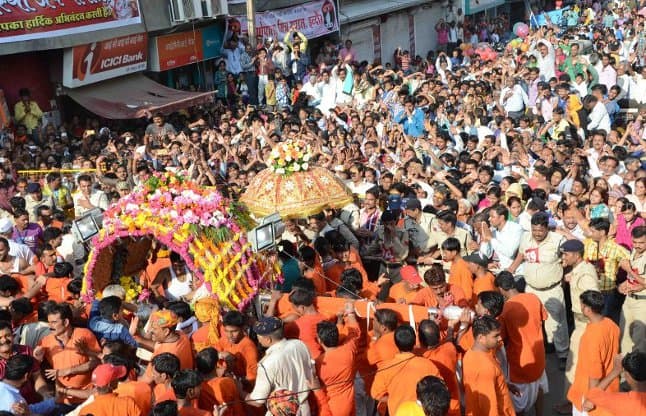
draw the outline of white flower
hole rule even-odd
[[[293,166],[293,170],[296,172],[300,171],[301,170],[301,166],[297,163],[296,162]]]
[[[274,166],[271,166],[271,165],[267,168],[272,172],[276,171],[275,170]]]
[[[275,172],[278,174],[285,174],[285,169],[281,167],[282,168],[277,168]]]
[[[278,150],[276,149],[274,149],[273,151],[272,149],[271,156],[276,159],[279,158],[280,154]]]
[[[308,170],[309,165],[308,165],[307,161],[306,163],[303,163],[302,166],[301,165],[303,171]]]
[[[307,162],[309,161],[311,157],[309,153],[308,153],[304,155],[302,159],[303,159],[303,161]]]
[[[285,158],[285,161],[288,162],[292,161],[292,157],[289,155],[288,154]]]

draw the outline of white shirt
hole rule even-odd
[[[22,396],[17,388],[8,384],[4,382],[0,382],[0,411],[7,411],[13,413],[12,409],[12,405],[21,402],[26,402]]]
[[[595,105],[589,115],[590,120],[591,120],[587,127],[588,130],[601,129],[608,133],[611,131],[611,124],[608,112],[605,105],[601,101],[597,101]]]
[[[500,94],[500,103],[504,108],[505,112],[518,112],[523,110],[524,106],[528,101],[528,98],[521,86],[516,84],[512,87],[507,87],[503,88]],[[505,99],[506,95],[511,90],[512,94],[509,98]]]
[[[321,96],[321,101],[318,107],[322,113],[326,115],[329,114],[329,110],[335,107],[336,99],[336,83],[331,80],[327,83],[323,82],[320,84]]]
[[[556,76],[555,69],[555,53],[554,48],[550,42],[542,38],[539,43],[545,44],[548,48],[548,52],[546,56],[542,56],[539,51],[535,51],[534,55],[537,59],[537,66],[539,69],[539,73],[543,81],[549,81],[551,78]]]
[[[95,208],[99,208],[103,210],[107,210],[108,204],[107,195],[103,191],[97,190],[92,190],[89,199],[90,204],[92,204]],[[80,192],[74,194],[73,199],[76,219],[82,216],[86,213],[91,210],[80,205],[79,201],[87,198]]]
[[[492,229],[492,239],[488,242],[481,243],[479,251],[487,257],[491,257],[495,253],[497,256],[501,269],[506,269],[512,264],[516,256],[524,230],[519,224],[507,220],[505,224],[501,230]]]
[[[321,84],[313,84],[308,81],[301,90],[301,92],[312,98],[308,98],[308,105],[313,106],[318,104],[321,100]]]
[[[32,264],[34,259],[34,255],[30,248],[27,245],[15,242],[14,240],[8,239],[9,245],[9,255],[25,260],[30,266]]]
[[[310,416],[310,411],[307,400],[309,387],[307,381],[312,379],[312,367],[310,354],[304,343],[299,340],[289,340],[283,339],[267,349],[264,357],[259,361],[255,386],[248,399],[265,403],[267,398],[273,391],[284,389],[294,392],[301,392],[298,396],[301,404],[298,415],[303,416]],[[271,412],[267,412],[265,416],[271,416]]]

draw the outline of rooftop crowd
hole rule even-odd
[[[573,3],[561,21],[531,29],[525,38],[513,42],[507,17],[477,21],[453,11],[436,25],[438,48],[422,57],[397,48],[389,65],[360,62],[350,39],[339,49],[327,41],[314,55],[304,35],[292,29],[283,39],[265,39],[254,50],[246,39],[234,37],[225,42],[222,60],[213,74],[214,104],[167,115],[155,114],[149,122],[119,122],[75,116],[61,126],[41,125],[42,112],[25,87],[14,109],[14,124],[0,138],[0,415],[165,416],[248,415],[442,415],[495,416],[520,414],[639,415],[646,409],[646,137],[646,9],[643,0]],[[311,163],[332,170],[355,195],[355,203],[289,222],[277,246],[283,281],[274,286],[260,316],[238,311],[219,311],[216,300],[197,296],[200,283],[178,254],[154,243],[138,282],[152,292],[153,314],[142,313],[142,305],[125,301],[127,289],[116,283],[105,288],[101,299],[86,303],[80,296],[86,249],[70,231],[71,220],[106,208],[159,171],[179,171],[204,186],[215,186],[235,200],[265,164],[275,144],[298,137],[313,148]],[[551,354],[566,381],[561,404],[544,410],[543,395],[552,394],[544,367]],[[479,42],[509,45],[497,53]],[[420,320],[412,305],[432,308]],[[74,175],[58,169],[85,169]]]

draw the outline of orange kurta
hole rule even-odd
[[[173,342],[162,343],[158,342],[155,344],[153,354],[151,360],[158,355],[167,352],[177,356],[180,361],[180,369],[193,369],[193,355],[191,343],[187,335],[182,332],[178,332],[179,338]],[[150,362],[146,371],[146,375],[148,379],[152,379],[152,365]]]
[[[444,299],[439,300],[433,291],[430,287],[425,287],[419,290],[416,296],[411,303],[418,305],[435,308],[449,306],[445,303],[447,299],[451,301],[453,305],[464,307],[468,306],[468,302],[465,296],[464,291],[459,285],[449,284],[448,289],[449,296]]]
[[[101,349],[94,335],[90,330],[83,328],[74,328],[72,335],[69,340],[65,345],[61,345],[53,333],[44,337],[39,344],[45,351],[45,360],[51,365],[53,369],[65,369],[74,367],[85,364],[90,360],[87,356],[79,353],[76,347],[76,343],[80,341],[85,342],[89,349],[98,353]],[[86,373],[67,376],[58,378],[57,381],[66,388],[81,389],[86,389],[91,387],[91,371]],[[69,397],[65,399],[67,403],[80,403],[84,400]]]
[[[393,302],[409,304],[413,302],[419,292],[416,290],[412,291],[408,291],[406,286],[406,282],[402,281],[395,284],[390,288],[389,295],[389,300]]]
[[[153,393],[154,403],[158,403],[169,400],[175,401],[176,397],[173,389],[170,385],[162,384],[156,384],[153,389]]]
[[[334,264],[330,264],[325,270],[324,273],[327,278],[326,281],[326,287],[327,291],[335,292],[340,284],[341,275],[346,268],[345,265],[340,262],[335,262]]]
[[[466,261],[464,261],[461,257],[452,262],[449,273],[448,283],[459,286],[463,291],[466,299],[469,300],[473,299],[473,277]]]
[[[67,286],[72,279],[70,278],[55,278],[51,277],[46,280],[45,289],[44,287],[48,299],[59,303],[65,302],[72,298],[71,293],[67,290]]]
[[[485,275],[477,278],[473,282],[473,288],[472,303],[474,306],[477,302],[477,295],[482,292],[487,291],[496,291],[496,288],[494,284],[494,277],[492,273],[488,272]]]
[[[619,347],[619,328],[612,320],[604,317],[601,321],[588,324],[580,340],[577,363],[573,383],[568,392],[567,397],[577,409],[581,410],[582,401],[589,390],[589,379],[604,379],[613,368],[613,359],[617,355]],[[619,392],[619,379],[615,378],[605,391],[614,392]],[[600,414],[598,409],[588,412],[591,416]]]
[[[320,345],[317,341],[317,331],[316,327],[319,322],[326,320],[326,317],[320,313],[304,315],[292,322],[285,324],[285,338],[299,339],[306,345],[312,358],[315,359],[322,353],[322,349]]]
[[[459,386],[456,373],[458,357],[456,347],[450,342],[441,343],[436,349],[429,349],[422,351],[420,355],[425,358],[430,360],[438,369],[448,388],[451,395],[451,399],[448,416],[460,416]]]
[[[594,404],[599,411],[604,411],[614,416],[628,415],[631,416],[642,416],[646,415],[646,392],[639,392],[635,391],[625,392],[608,392],[597,388],[593,388],[586,393],[586,398]]]
[[[501,322],[501,334],[505,343],[508,363],[510,380],[514,383],[523,384],[534,382],[540,378],[545,369],[545,352],[543,341],[542,322],[547,319],[547,312],[540,300],[536,295],[529,293],[520,293],[505,302],[499,321]]]
[[[225,351],[231,354],[235,357],[235,365],[233,369],[234,373],[239,377],[245,378],[252,383],[255,381],[256,377],[258,361],[258,351],[256,346],[248,336],[244,336],[237,344],[233,344],[225,337],[220,337],[218,344],[214,347],[219,351]]]
[[[354,378],[356,371],[356,362],[358,339],[360,332],[358,325],[354,325],[348,324],[345,328],[349,331],[344,343],[335,348],[326,351],[319,356],[316,361],[316,369],[322,385],[326,386],[326,390],[328,399],[328,404],[333,415],[346,416],[354,416],[356,411],[355,404],[355,399]]]
[[[390,360],[385,362],[381,371],[376,374],[371,390],[371,396],[377,400],[387,396],[388,398],[387,402],[389,414],[394,415],[400,404],[406,401],[412,401],[416,400],[416,387],[418,382],[423,378],[430,375],[441,377],[438,369],[430,360],[416,356],[410,352],[399,353]]]
[[[120,397],[114,393],[102,394],[96,394],[93,402],[86,405],[81,408],[79,414],[81,416],[89,415],[98,416],[112,416],[116,415],[123,416],[141,416],[142,414],[141,409],[138,407],[133,399],[129,397]]]
[[[463,380],[465,395],[466,416],[510,416],[515,414],[509,390],[500,366],[491,353],[470,349],[463,357]]]
[[[181,416],[212,416],[213,412],[212,411],[208,411],[190,406],[186,406],[178,409],[178,415]]]
[[[325,277],[322,267],[319,265],[315,265],[314,268],[307,268],[304,272],[304,277],[311,280],[314,284],[315,290],[318,295],[325,294],[327,287]]]
[[[124,382],[121,382],[114,391],[119,397],[128,397],[134,400],[141,411],[142,416],[146,416],[150,413],[151,407],[151,402],[152,390],[150,385],[144,382],[136,381],[128,381]]]
[[[387,361],[393,358],[399,351],[394,341],[394,331],[389,333],[385,334],[368,346],[367,352],[367,360],[370,365],[381,366],[383,362]]]
[[[201,390],[198,405],[200,409],[212,411],[214,405],[220,405],[225,403],[229,403],[227,410],[220,416],[233,416],[245,414],[243,408],[239,400],[240,396],[237,386],[234,380],[228,377],[217,377],[204,381],[201,385]]]

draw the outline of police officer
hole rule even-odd
[[[571,271],[563,277],[569,283],[575,327],[570,339],[570,346],[566,363],[566,384],[573,382],[579,348],[580,340],[588,322],[581,311],[580,295],[587,290],[599,291],[597,271],[592,264],[585,261],[583,257],[584,249],[584,245],[580,240],[573,239],[565,241],[560,248],[562,256],[562,262],[564,267],[571,267]]]

